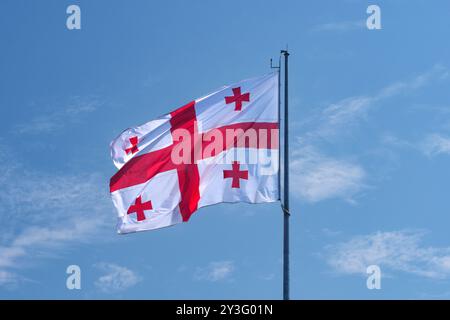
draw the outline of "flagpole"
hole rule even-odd
[[[272,59],[270,59],[270,65],[271,69],[277,69],[278,92],[277,101],[278,107],[277,114],[279,129],[281,128],[281,55],[280,55],[278,63],[278,65],[274,65]],[[281,178],[279,174],[278,179],[278,189],[279,193],[278,196],[278,200],[282,201],[281,192]],[[279,152],[278,161],[278,168],[281,168],[281,156]],[[278,146],[281,146],[281,134],[278,134]]]
[[[284,194],[282,206],[284,221],[283,253],[283,300],[290,300],[289,263],[289,219],[290,215],[289,208],[289,146],[288,123],[288,60],[289,54],[287,50],[281,50],[281,52],[284,56],[284,65],[285,69],[284,74],[284,169]]]

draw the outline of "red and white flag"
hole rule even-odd
[[[114,163],[119,170],[110,180],[110,190],[113,202],[118,212],[118,233],[127,233],[160,228],[187,221],[198,208],[224,202],[241,202],[256,203],[273,202],[279,200],[279,137],[278,76],[275,72],[264,76],[242,81],[229,86],[225,86],[214,92],[195,100],[176,110],[140,126],[130,128],[121,133],[111,144],[111,155]]]

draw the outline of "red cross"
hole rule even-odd
[[[131,154],[133,154],[139,151],[138,146],[137,148],[138,141],[138,137],[136,136],[132,136],[134,137],[129,138],[130,144],[131,142],[131,147],[125,149],[126,154],[129,154],[131,151]]]
[[[153,210],[151,201],[149,201],[142,203],[142,199],[141,196],[138,196],[135,201],[135,204],[131,205],[128,210],[127,213],[128,214],[136,213],[137,217],[137,221],[142,221],[146,219],[146,217],[144,213],[145,210]]]
[[[173,144],[164,148],[143,154],[128,161],[110,180],[110,192],[112,192],[147,182],[159,173],[171,170],[177,170],[181,198],[179,206],[183,221],[188,221],[191,215],[196,211],[200,197],[200,180],[198,168],[195,161],[191,161],[191,164],[174,164],[171,157],[172,150],[178,142],[174,141]],[[204,133],[197,137],[202,143],[202,150],[205,150],[209,144],[217,142],[202,138],[215,130],[221,131],[224,137],[227,130],[233,130],[240,129],[244,130],[252,129],[256,130],[258,140],[256,145],[251,144],[246,138],[241,146],[236,139],[228,144],[224,140],[221,149],[210,155],[205,155],[201,154],[198,158],[205,159],[214,156],[223,151],[234,147],[274,149],[278,149],[278,123],[264,122],[247,122],[245,123],[238,123],[220,127]],[[171,117],[171,132],[179,128],[187,129],[190,133],[192,138],[192,150],[194,150],[195,137],[194,130],[198,133],[195,109],[195,100],[182,107],[170,113]],[[261,140],[260,130],[265,130],[267,134],[264,139],[266,143],[261,145]],[[276,130],[276,135],[273,134],[272,130]],[[195,152],[191,152],[193,158]]]
[[[240,171],[240,163],[237,161],[233,161],[232,168],[232,170],[223,170],[223,173],[224,179],[228,178],[232,178],[232,188],[240,188],[240,179],[243,179],[248,180],[248,172],[249,171],[245,170]]]
[[[241,111],[243,102],[245,101],[248,102],[250,101],[250,93],[246,92],[248,93],[241,94],[241,87],[237,87],[232,89],[233,93],[233,96],[226,96],[225,99],[226,104],[235,103],[235,111]]]

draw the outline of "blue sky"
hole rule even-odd
[[[291,294],[293,299],[332,298],[390,299],[450,298],[450,201],[448,196],[450,152],[450,59],[448,1],[323,1],[133,1],[1,1],[0,35],[2,39],[0,88],[0,298],[124,299],[281,298],[282,213],[278,205],[224,204],[200,209],[189,223],[161,230],[123,236],[115,234],[115,212],[108,193],[108,180],[116,172],[109,155],[109,142],[125,128],[150,120],[223,85],[269,72],[269,60],[288,44],[291,53],[290,70],[292,156],[291,160]],[[66,30],[66,7],[72,3],[81,6],[82,30]],[[365,25],[367,5],[376,4],[381,7],[382,30],[368,30]],[[81,266],[82,290],[66,289],[66,267],[72,264]],[[382,272],[381,290],[366,289],[366,266],[378,264]]]

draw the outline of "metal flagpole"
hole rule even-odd
[[[281,127],[281,76],[281,54],[278,61],[278,65],[273,65],[272,59],[270,59],[270,65],[271,69],[277,69],[278,83],[278,95],[277,99],[278,107],[277,113],[278,111],[278,117],[279,130]],[[278,180],[279,200],[282,201],[281,194],[281,179],[280,174]],[[278,162],[278,169],[282,168],[281,167],[281,155],[279,151]],[[278,145],[280,149],[281,143],[281,134],[279,134],[278,137]]]
[[[290,215],[289,208],[289,147],[288,124],[288,60],[289,54],[287,50],[282,50],[281,52],[284,56],[284,65],[285,69],[284,72],[284,169],[284,195],[282,204],[282,208],[284,217],[284,227],[283,250],[283,299],[288,301],[290,297],[289,284],[289,219]]]

